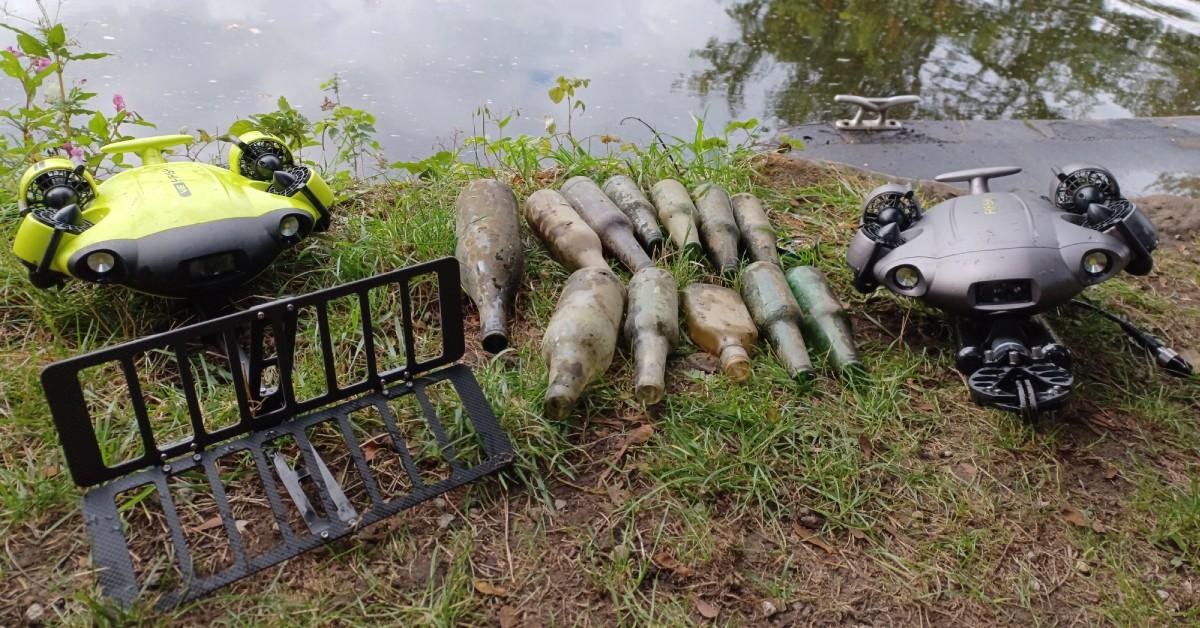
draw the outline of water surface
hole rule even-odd
[[[62,17],[87,50],[109,50],[115,57],[77,65],[75,79],[87,78],[105,105],[115,92],[162,130],[222,128],[240,116],[271,109],[280,94],[315,118],[323,97],[317,86],[336,71],[345,79],[344,102],[374,112],[389,159],[417,158],[472,131],[472,113],[483,104],[501,113],[520,112],[509,131],[541,133],[545,114],[557,116],[562,129],[564,107],[551,105],[545,94],[558,74],[593,79],[582,95],[588,110],[575,124],[576,134],[610,133],[629,139],[645,139],[645,131],[619,121],[633,114],[670,133],[689,134],[693,112],[718,126],[731,119],[757,117],[774,126],[830,119],[844,111],[831,103],[835,93],[890,94],[915,91],[926,99],[915,118],[1079,118],[1196,114],[1200,109],[1200,2],[1189,0],[868,1],[864,0],[652,0],[550,3],[521,0],[487,2],[350,0],[279,2],[79,0],[63,5]],[[30,13],[31,0],[8,0],[9,11]],[[0,106],[16,101],[11,83],[0,92]]]

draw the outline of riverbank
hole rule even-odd
[[[1069,409],[1032,425],[973,405],[953,370],[953,334],[941,314],[889,294],[855,294],[842,257],[857,220],[860,194],[872,184],[853,173],[768,155],[703,167],[685,162],[679,175],[664,158],[638,173],[645,185],[669,175],[693,184],[710,177],[765,199],[784,246],[825,271],[853,317],[871,381],[854,389],[827,375],[803,386],[790,381],[763,342],[754,350],[755,379],[748,385],[732,385],[687,341],[671,360],[665,404],[645,410],[633,402],[626,348],[587,396],[575,421],[551,424],[540,415],[545,369],[536,348],[566,274],[522,227],[529,258],[510,352],[489,359],[471,342],[468,358],[516,448],[515,468],[245,580],[167,616],[112,608],[98,595],[78,506],[36,381],[39,369],[51,361],[183,323],[189,314],[161,300],[76,282],[60,292],[35,291],[12,255],[0,259],[0,350],[5,420],[0,423],[0,530],[5,538],[1,577],[10,587],[0,604],[0,623],[120,621],[294,625],[390,623],[452,625],[766,624],[1025,624],[1035,622],[1161,623],[1195,621],[1200,615],[1200,486],[1199,383],[1165,378],[1111,328],[1090,316],[1065,313],[1054,320],[1075,352],[1080,387]],[[468,174],[452,170],[411,181],[376,185],[339,205],[333,230],[292,250],[239,296],[246,302],[340,283],[453,252],[452,204]],[[1161,253],[1154,273],[1144,278],[1123,277],[1090,290],[1091,297],[1149,326],[1195,358],[1200,344],[1200,243],[1194,235]],[[610,161],[526,172],[499,169],[521,198],[579,173],[601,177],[627,165]],[[667,256],[658,262],[690,277],[705,278],[706,268]],[[17,220],[5,215],[0,235],[9,242]],[[478,324],[472,310],[467,320],[469,338]]]

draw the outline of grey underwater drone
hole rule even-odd
[[[873,190],[865,199],[860,227],[847,251],[857,290],[867,293],[882,285],[896,294],[917,298],[956,317],[961,343],[955,365],[966,377],[974,401],[1031,417],[1041,411],[1059,408],[1069,400],[1073,383],[1070,354],[1038,315],[1068,303],[1097,312],[1120,325],[1133,341],[1153,354],[1158,364],[1173,375],[1190,376],[1192,367],[1173,350],[1131,324],[1074,297],[1089,286],[1101,283],[1124,271],[1134,275],[1147,275],[1153,266],[1152,253],[1158,243],[1156,230],[1144,212],[1122,196],[1116,178],[1108,171],[1097,166],[1073,165],[1055,173],[1049,197],[1033,198],[1013,193],[991,193],[988,180],[1019,173],[1020,167],[997,167],[958,171],[935,177],[940,182],[970,182],[970,195],[949,199],[923,212],[910,186],[887,184]]]

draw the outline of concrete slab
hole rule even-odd
[[[1200,116],[1079,121],[1051,120],[906,121],[904,130],[897,132],[851,132],[835,130],[832,124],[820,123],[782,129],[781,133],[805,143],[805,150],[794,153],[798,156],[831,160],[904,177],[930,179],[943,172],[987,166],[1014,165],[1024,168],[1021,174],[993,181],[992,189],[1047,194],[1053,168],[1081,162],[1099,164],[1114,172],[1126,195],[1173,194],[1200,198]]]

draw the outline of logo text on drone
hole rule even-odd
[[[172,169],[167,168],[162,170],[167,179],[173,184],[176,191],[182,197],[186,197],[191,195],[190,189],[187,186]]]

